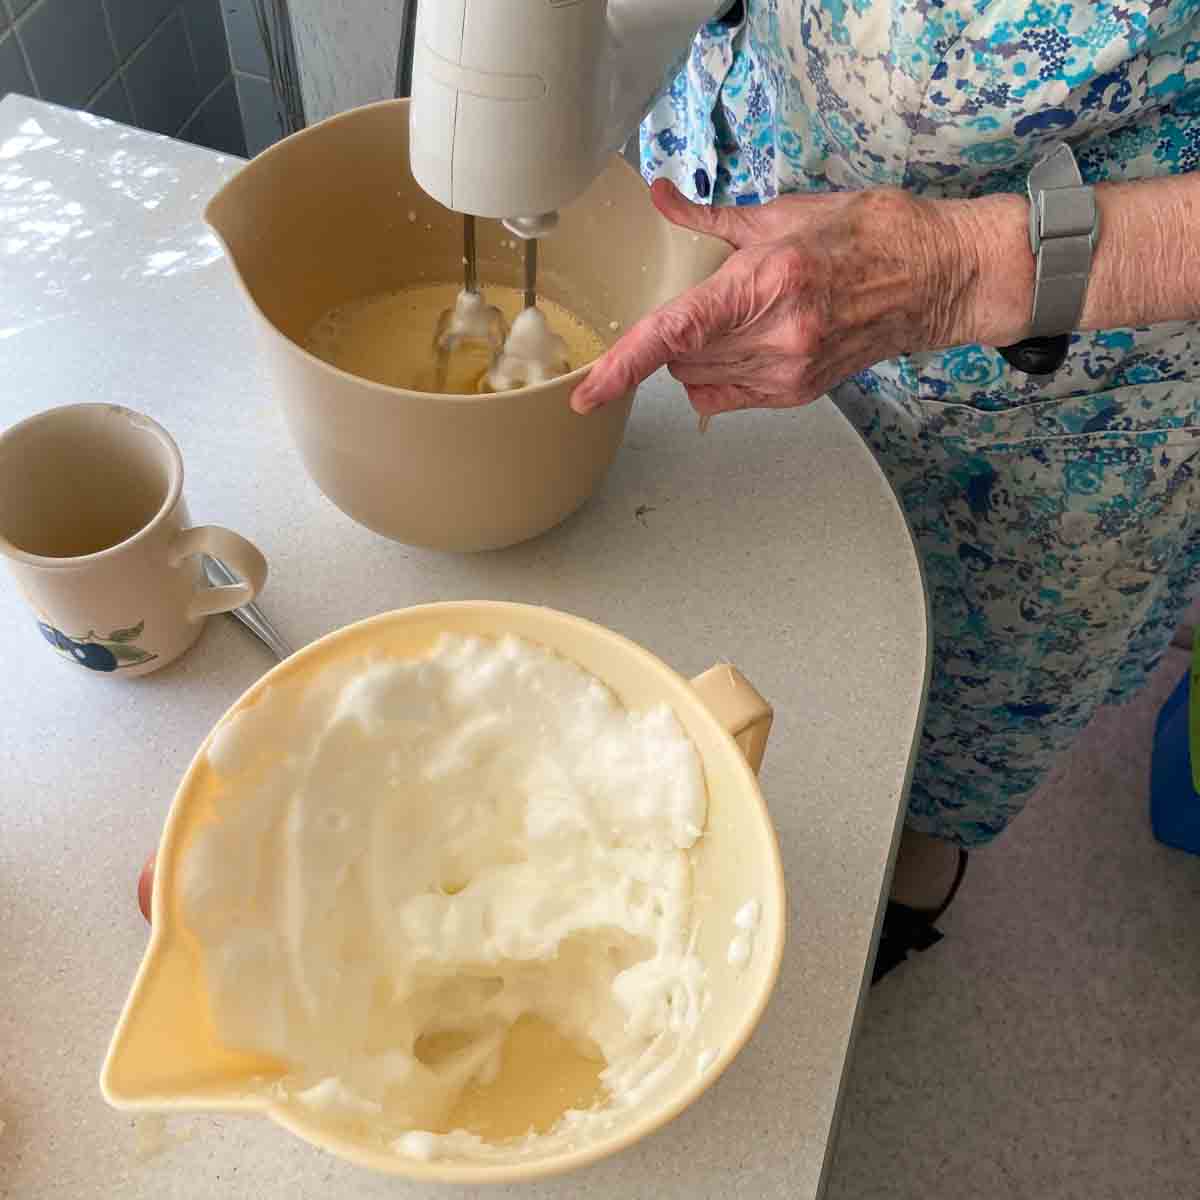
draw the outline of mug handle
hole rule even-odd
[[[178,566],[186,558],[200,554],[208,554],[227,563],[244,581],[231,586],[215,587],[203,586],[197,589],[188,607],[187,616],[193,623],[209,615],[227,612],[252,602],[265,585],[268,569],[266,559],[255,545],[240,535],[221,526],[198,526],[181,531],[171,544],[168,559],[171,566]]]
[[[691,685],[722,726],[734,737],[753,771],[757,774],[761,767],[773,721],[773,708],[735,666],[720,663],[691,680]]]

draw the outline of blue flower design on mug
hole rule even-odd
[[[38,627],[44,639],[60,654],[81,666],[93,671],[108,672],[139,665],[154,660],[157,656],[134,644],[144,631],[144,620],[129,628],[115,630],[102,639],[93,631],[80,637],[70,637],[46,621],[38,620]]]

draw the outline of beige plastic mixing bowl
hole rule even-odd
[[[300,651],[248,690],[223,719],[257,702],[266,689],[301,687],[326,665],[367,651],[398,657],[421,655],[445,632],[491,637],[512,634],[553,649],[605,681],[629,708],[642,709],[664,701],[672,708],[701,755],[709,800],[707,830],[692,852],[697,950],[706,964],[711,1001],[701,1019],[691,1050],[644,1103],[621,1112],[606,1130],[581,1144],[509,1162],[483,1162],[443,1157],[427,1163],[391,1153],[382,1142],[352,1140],[255,1091],[255,1082],[281,1075],[281,1064],[224,1049],[216,1036],[208,1004],[198,944],[183,922],[179,897],[180,863],[196,830],[211,818],[212,774],[205,761],[211,733],[185,775],[168,815],[156,861],[151,940],[117,1027],[101,1076],[103,1096],[118,1108],[155,1111],[214,1110],[260,1112],[311,1142],[358,1164],[414,1179],[471,1182],[527,1180],[570,1170],[609,1156],[656,1130],[699,1097],[746,1043],[763,1012],[779,971],[785,936],[785,882],[776,837],[754,773],[761,761],[772,718],[772,710],[733,667],[717,666],[689,683],[647,651],[603,627],[549,609],[496,602],[462,602],[408,608],[351,625]],[[727,956],[737,911],[752,898],[762,906],[751,959],[741,968],[728,965]],[[696,1059],[703,1050],[712,1053],[712,1066],[699,1073]],[[521,1096],[500,1096],[496,1103],[525,1104]]]
[[[633,396],[585,419],[572,414],[567,403],[586,366],[544,385],[496,396],[449,397],[392,388],[356,378],[310,355],[301,345],[316,319],[334,305],[408,284],[462,279],[462,221],[423,193],[408,169],[408,101],[396,99],[349,111],[287,138],[250,162],[210,202],[205,216],[224,243],[250,304],[273,386],[307,470],[327,497],[351,517],[381,534],[411,544],[460,551],[503,547],[533,537],[562,521],[591,495],[608,470],[622,438]],[[608,337],[708,275],[729,252],[723,244],[676,228],[657,214],[636,171],[616,157],[585,195],[562,212],[560,228],[540,244],[539,289]],[[481,281],[521,287],[523,249],[496,221],[479,221],[477,235]]]

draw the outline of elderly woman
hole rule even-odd
[[[665,364],[703,416],[752,407],[793,407],[829,394],[874,451],[907,514],[926,574],[935,634],[929,707],[877,971],[937,939],[932,923],[958,887],[967,848],[985,845],[1005,828],[1099,705],[1132,696],[1163,653],[1200,572],[1197,472],[1200,445],[1200,257],[1200,125],[1200,22],[1197,5],[1163,0],[1046,4],[1017,0],[901,0],[894,4],[833,0],[745,0],[699,35],[684,68],[642,126],[642,166],[660,211],[680,225],[725,239],[735,251],[715,277],[627,331],[573,396],[580,413],[607,403]]]

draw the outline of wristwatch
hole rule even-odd
[[[1011,365],[1024,372],[1037,375],[1053,374],[1066,359],[1071,333],[1076,327],[1083,307],[1099,225],[1094,189],[1084,184],[1074,154],[1064,141],[1052,145],[1036,159],[1028,177],[1030,243],[1037,263],[1031,337],[997,350]]]

